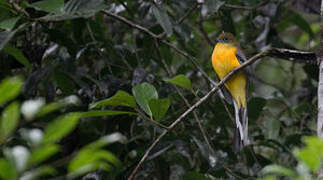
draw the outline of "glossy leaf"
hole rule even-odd
[[[173,28],[170,20],[168,14],[167,16],[167,12],[164,9],[156,7],[154,4],[152,7],[151,5],[152,11],[153,13],[158,22],[167,34],[167,36],[170,36],[173,32]]]
[[[46,12],[55,13],[60,13],[64,4],[64,0],[44,0],[40,1],[30,4],[30,6],[36,9],[38,9],[42,10]]]
[[[153,85],[146,83],[142,83],[132,88],[132,92],[139,106],[150,116],[152,116],[152,113],[149,107],[149,101],[152,99],[158,99],[158,95],[157,91]]]
[[[20,114],[19,108],[20,106],[18,102],[12,102],[8,107],[7,106],[3,112],[2,111],[0,122],[1,120],[0,129],[0,135],[3,137],[1,138],[6,138],[10,136],[16,128],[19,122]],[[0,143],[1,145],[1,141]]]
[[[168,109],[170,105],[170,99],[166,98],[164,99],[151,99],[149,102],[149,106],[151,110],[152,114],[155,119],[159,121],[160,120],[164,117],[167,112]]]
[[[64,5],[60,13],[55,14],[51,14],[43,17],[40,19],[47,21],[59,21],[83,17],[85,18],[89,17],[93,15],[97,12],[106,8],[107,7],[104,1],[105,0],[71,0],[64,4]]]
[[[16,32],[16,30],[12,30],[14,31],[1,31],[0,34],[0,51],[2,50],[5,45],[9,42]]]
[[[22,78],[17,76],[15,77],[10,77],[3,80],[2,81],[0,85],[0,106],[13,99],[19,94],[22,88],[23,82]]]
[[[92,111],[84,112],[79,113],[80,116],[85,117],[96,117],[105,116],[122,115],[126,115],[124,114],[131,115],[135,115],[136,113],[124,111],[120,111],[104,110],[96,110]]]
[[[20,18],[19,16],[17,17],[13,17],[6,19],[5,19],[1,21],[0,22],[0,29],[3,29],[7,31],[11,31],[13,29]]]
[[[115,95],[107,99],[102,100],[91,104],[89,106],[90,109],[97,108],[99,108],[103,106],[125,106],[134,108],[136,105],[134,97],[127,93],[127,92],[120,90],[115,94]]]
[[[7,44],[3,49],[4,52],[14,57],[15,59],[26,67],[28,68],[30,67],[30,63],[29,61],[22,52],[18,49],[12,46]]]
[[[76,126],[81,116],[81,114],[79,113],[68,113],[57,118],[52,122],[51,122],[45,130],[43,141],[43,143],[52,143],[58,141],[65,136],[71,132]]]
[[[164,79],[164,81],[165,81],[172,84],[185,88],[192,90],[193,90],[191,82],[187,77],[181,74],[179,75],[178,75],[170,79]]]

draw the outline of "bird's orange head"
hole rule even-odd
[[[224,43],[233,44],[231,45],[236,45],[237,43],[237,41],[234,36],[230,33],[226,32],[222,32],[219,36],[218,35],[217,42]]]

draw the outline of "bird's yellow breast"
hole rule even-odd
[[[212,64],[214,69],[218,75],[220,79],[221,79],[230,72],[236,67],[240,65],[240,64],[236,56],[237,49],[233,46],[222,43],[217,43],[217,44],[214,49],[212,56]]]
[[[217,44],[214,49],[212,55],[212,64],[214,69],[216,73],[220,79],[224,78],[227,74],[240,65],[240,63],[236,56],[237,48],[234,46],[229,44],[223,43],[217,43]],[[236,73],[225,83],[225,86],[228,90],[234,99],[237,102],[239,109],[241,106],[244,107],[246,106],[246,93],[247,79],[246,74],[242,71],[240,71]]]

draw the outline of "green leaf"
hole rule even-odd
[[[170,99],[166,98],[164,99],[151,99],[149,102],[149,106],[155,119],[159,121],[160,120],[164,117],[170,105]]]
[[[136,100],[136,101],[143,110],[150,116],[152,116],[152,113],[149,107],[149,101],[152,99],[158,99],[158,95],[157,91],[154,86],[148,83],[142,83],[132,88],[132,92]]]
[[[211,179],[202,174],[198,172],[190,171],[191,172],[187,172],[184,176],[183,179],[188,180],[209,180]]]
[[[14,77],[10,77],[3,80],[0,85],[0,106],[13,99],[19,94],[22,88],[23,82],[22,78],[18,76]]]
[[[122,115],[128,114],[129,115],[136,115],[136,113],[124,111],[120,111],[104,110],[96,110],[94,111],[82,112],[78,113],[82,116],[80,117],[94,117],[105,116]]]
[[[34,169],[31,170],[23,173],[23,175],[19,178],[25,180],[30,180],[43,179],[45,178],[41,178],[39,177],[50,175],[52,176],[56,174],[57,173],[55,169],[51,167],[47,166],[41,166],[41,167]]]
[[[121,163],[120,161],[115,155],[108,151],[100,149],[105,146],[118,141],[122,143],[127,140],[126,139],[122,134],[118,133],[114,133],[103,137],[98,140],[91,143],[82,148],[72,161],[70,163],[68,167],[68,171],[70,172],[69,177],[76,177],[88,172],[93,171],[98,169],[102,169],[106,171],[108,171],[112,170],[112,165],[119,168],[121,167]]]
[[[58,145],[54,144],[48,144],[37,148],[33,150],[31,155],[29,159],[28,165],[31,166],[38,165],[58,152],[60,148]]]
[[[125,106],[134,108],[136,105],[134,97],[127,93],[127,92],[120,90],[115,94],[115,95],[107,99],[102,100],[91,104],[89,106],[90,109],[97,108],[99,108],[103,106]]]
[[[1,21],[0,24],[0,28],[5,30],[10,31],[13,29],[20,18],[21,17],[12,17]]]
[[[151,8],[152,8],[152,11],[154,15],[157,20],[157,21],[161,26],[167,34],[167,36],[170,36],[173,32],[173,28],[168,15],[167,16],[167,12],[164,9],[156,7],[154,4]]]
[[[4,52],[14,57],[15,59],[26,67],[29,68],[30,66],[30,64],[28,60],[20,50],[8,44],[3,48],[3,50]]]
[[[269,165],[265,167],[264,167],[262,171],[265,174],[276,174],[285,176],[290,177],[295,177],[296,175],[296,173],[290,169],[283,167],[279,165]]]
[[[323,153],[323,141],[317,137],[312,136],[314,137],[309,137],[305,138],[305,141],[306,147],[301,150],[295,150],[294,152],[295,156],[299,159],[305,164],[313,171],[315,171],[319,168],[322,161]]]
[[[257,98],[252,98],[248,103],[248,117],[251,122],[255,122],[259,117],[262,111],[262,110],[266,103],[266,100],[262,98],[256,97]]]
[[[55,82],[56,82],[58,87],[66,94],[71,94],[75,91],[75,87],[74,83],[67,74],[63,72],[58,71],[54,74]]]
[[[280,128],[280,121],[276,119],[266,119],[266,121],[264,123],[265,128],[266,126],[265,130],[265,134],[267,139],[277,139],[279,134]]]
[[[39,19],[46,21],[59,21],[77,18],[84,17],[82,18],[87,18],[92,16],[99,11],[105,9],[107,6],[104,1],[105,0],[90,0],[92,1],[86,0],[71,0],[64,4],[64,5],[60,13],[54,14],[50,14]]]
[[[185,88],[190,89],[188,90],[193,90],[191,82],[187,77],[181,74],[179,75],[178,75],[170,79],[164,79],[164,81],[165,81],[172,84]]]
[[[19,110],[20,104],[17,102],[13,102],[7,107],[6,108],[2,113],[0,121],[1,121],[0,128],[0,132],[1,138],[5,139],[11,135],[16,128],[18,124],[20,116],[20,112]],[[0,143],[1,145],[1,140]]]
[[[87,165],[96,164],[103,164],[101,163],[105,161],[106,165],[104,169],[105,170],[109,171],[111,169],[109,163],[110,163],[118,167],[122,166],[120,161],[115,155],[108,151],[103,150],[83,149],[78,153],[78,154],[70,163],[68,167],[68,171],[71,172],[75,171],[78,169],[83,167]]]
[[[294,11],[290,10],[286,12],[286,14],[287,16],[282,20],[278,26],[281,32],[282,31],[286,29],[286,28],[292,24],[294,24],[298,26],[301,29],[310,35],[311,39],[312,37],[313,39],[314,35],[313,31],[309,23],[298,13]]]
[[[4,180],[16,180],[18,175],[17,172],[12,164],[11,164],[4,159],[0,159],[0,178]]]
[[[62,103],[57,102],[53,102],[53,103],[46,104],[45,106],[41,107],[41,109],[37,112],[36,117],[40,117],[52,112],[53,112],[62,108],[63,108],[63,107]]]
[[[68,113],[57,118],[51,123],[48,126],[45,130],[43,141],[43,143],[52,143],[58,141],[72,131],[76,126],[81,116],[81,114],[79,113]]]
[[[9,42],[12,37],[13,37],[17,30],[13,30],[15,31],[1,31],[0,34],[0,51],[2,50],[5,45]]]
[[[64,4],[64,0],[43,0],[41,1],[40,1],[30,4],[30,7],[32,7],[36,9],[40,9],[46,12],[53,13],[60,13],[62,8]]]

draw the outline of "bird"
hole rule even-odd
[[[239,152],[245,146],[249,144],[248,133],[247,99],[248,85],[247,69],[241,69],[229,78],[224,84],[220,90],[221,90],[225,100],[230,103],[234,105],[235,113],[235,126],[233,148],[234,152]],[[211,59],[213,68],[216,73],[217,77],[221,80],[230,72],[235,68],[239,66],[247,60],[241,49],[237,41],[234,36],[230,33],[226,32],[222,32],[216,39],[216,43],[213,50]]]

